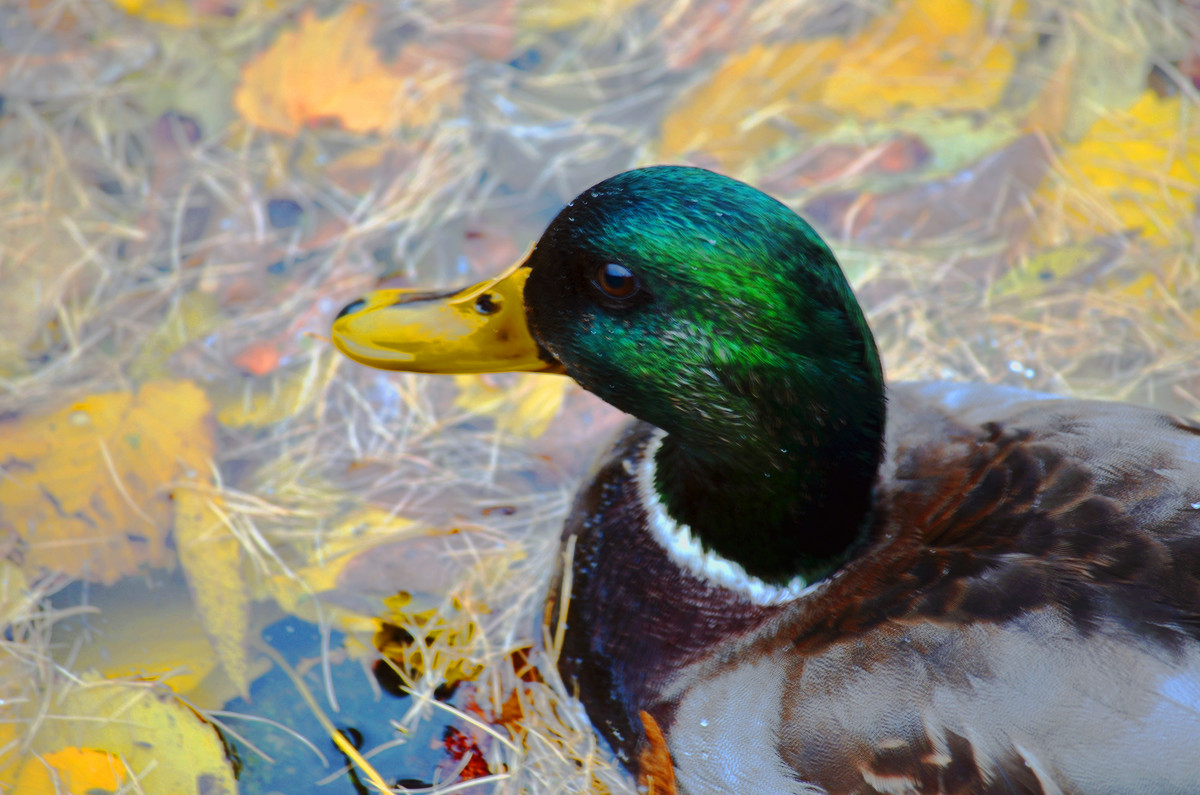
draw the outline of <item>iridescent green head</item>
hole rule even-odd
[[[705,544],[767,581],[786,581],[797,573],[816,574],[842,554],[861,530],[881,454],[884,418],[883,382],[877,351],[862,314],[832,253],[811,227],[786,206],[743,183],[699,168],[653,167],[619,174],[584,192],[559,213],[526,260],[502,279],[448,297],[473,307],[483,323],[462,346],[476,363],[479,345],[509,346],[515,334],[485,325],[506,312],[511,315],[522,280],[525,317],[535,348],[523,341],[519,365],[494,369],[561,369],[594,394],[669,433],[659,451],[655,485],[672,518],[687,524]],[[334,329],[339,346],[350,355],[380,367],[380,361],[355,354],[383,344],[354,331],[368,311],[409,312],[431,299],[424,294],[358,304]],[[430,369],[402,361],[397,369]],[[392,334],[388,356],[401,346]]]
[[[878,357],[862,315],[830,250],[806,222],[779,202],[741,182],[699,168],[657,167],[622,173],[586,191],[567,206],[550,225],[527,261],[532,270],[524,288],[531,333],[578,383],[614,405],[672,433],[685,435],[696,453],[726,454],[731,446],[770,445],[778,436],[781,409],[791,418],[795,403],[840,402],[847,379],[880,381]]]

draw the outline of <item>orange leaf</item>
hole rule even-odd
[[[718,158],[723,169],[735,171],[756,152],[764,151],[788,139],[796,127],[813,129],[829,125],[815,105],[831,63],[842,46],[835,38],[783,45],[755,45],[746,51],[729,58],[706,85],[695,91],[664,120],[659,158],[670,161],[694,151],[701,151]]]
[[[274,343],[258,341],[250,344],[232,358],[233,364],[246,373],[260,377],[267,375],[277,369],[281,361],[282,357],[280,350]]]
[[[708,83],[691,93],[664,121],[659,158],[669,161],[696,151],[716,158],[722,168],[736,172],[753,156],[795,138],[796,130],[821,131],[848,116],[873,120],[925,108],[952,110],[987,108],[996,103],[1012,72],[1015,57],[1010,45],[993,37],[986,13],[968,0],[908,0],[847,41],[832,37],[781,44],[758,44],[728,58]]]
[[[673,764],[667,743],[657,721],[647,712],[643,710],[639,714],[648,741],[639,754],[639,785],[650,795],[675,795],[676,787]]]
[[[96,394],[49,414],[0,421],[0,531],[17,534],[26,546],[27,565],[110,584],[147,566],[163,567],[174,563],[166,539],[172,510],[167,486],[177,478],[204,479],[214,447],[209,403],[204,392],[190,382],[147,382],[138,393],[118,392]]]
[[[825,88],[825,104],[842,113],[877,118],[899,107],[936,108],[942,110],[988,108],[993,105],[1006,85],[1016,60],[1013,51],[990,31],[985,10],[968,0],[911,0],[880,19],[850,43]]]
[[[106,681],[86,674],[67,686],[57,687],[51,708],[56,719],[41,721],[30,742],[32,751],[57,762],[69,764],[72,776],[80,775],[85,787],[50,790],[81,795],[93,791],[82,776],[96,770],[103,777],[106,760],[89,755],[103,752],[117,771],[135,772],[138,781],[131,788],[127,782],[120,792],[165,793],[172,795],[234,795],[238,789],[218,731],[165,687]],[[80,753],[69,749],[98,749]],[[18,781],[16,792],[26,793]]]
[[[353,5],[333,16],[320,20],[311,9],[300,17],[297,28],[280,34],[272,46],[245,66],[234,101],[237,109],[250,124],[272,131],[295,136],[303,127],[335,122],[351,132],[366,133],[427,124],[437,118],[447,105],[455,105],[461,92],[460,66],[414,45],[406,49],[397,63],[385,65],[370,41],[376,23],[373,14],[365,5]]]
[[[69,747],[27,760],[22,767],[15,783],[15,791],[28,795],[55,795],[60,792],[71,793],[105,793],[117,791],[123,783],[125,767],[119,758],[104,751],[84,748]]]

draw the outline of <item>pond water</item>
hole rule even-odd
[[[523,253],[565,202],[593,183],[635,165],[679,162],[719,170],[759,186],[803,214],[832,245],[869,315],[889,378],[985,381],[1200,413],[1198,199],[1200,195],[1200,9],[1184,3],[927,0],[699,0],[322,2],[283,0],[39,0],[0,9],[0,601],[6,633],[0,657],[0,782],[26,792],[57,777],[70,787],[155,792],[370,792],[371,768],[384,784],[423,791],[632,791],[554,675],[538,627],[560,526],[579,479],[624,417],[559,376],[424,376],[375,372],[341,358],[327,338],[338,309],[378,285],[453,288],[498,272]],[[352,756],[330,733],[338,729],[367,759],[344,770]]]

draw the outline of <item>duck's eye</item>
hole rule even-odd
[[[483,293],[477,297],[475,304],[475,309],[479,314],[488,315],[493,314],[500,309],[499,304],[490,293]]]
[[[639,286],[638,280],[631,270],[617,263],[606,263],[597,269],[594,279],[597,287],[609,297],[621,299],[629,297],[635,293]]]

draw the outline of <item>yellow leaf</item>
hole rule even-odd
[[[447,684],[475,678],[484,668],[478,663],[477,648],[484,636],[471,612],[457,599],[452,600],[449,610],[433,608],[421,609],[407,592],[401,592],[383,601],[388,612],[378,622],[373,644],[381,653],[397,664],[405,675],[414,680],[429,673]],[[478,612],[487,612],[483,605],[471,605]]]
[[[522,30],[545,31],[556,31],[575,26],[590,20],[611,21],[618,20],[641,0],[598,0],[594,2],[582,3],[577,0],[524,0],[518,5],[517,16],[517,27]]]
[[[435,120],[446,107],[456,104],[461,91],[461,67],[417,46],[406,47],[397,63],[385,65],[370,42],[377,21],[366,5],[356,4],[327,19],[319,19],[311,9],[300,17],[297,28],[280,34],[272,46],[245,65],[234,100],[237,110],[251,125],[293,136],[303,128],[335,121],[347,130],[362,133],[391,130],[399,126],[420,126]]]
[[[231,9],[235,9],[238,4],[230,0],[138,0],[110,0],[111,3],[126,13],[156,23],[185,28],[194,26],[202,22],[225,22],[234,23],[238,15],[231,15]],[[280,5],[279,0],[260,0],[246,5],[263,9],[273,9]]]
[[[179,701],[167,687],[125,684],[85,678],[82,684],[65,689],[51,702],[51,717],[42,720],[32,742],[34,752],[49,754],[69,748],[97,749],[117,756],[128,770],[138,779],[140,792],[179,795],[234,795],[238,789],[216,730]]]
[[[1024,301],[1032,300],[1051,290],[1068,288],[1088,271],[1100,270],[1114,262],[1119,257],[1128,241],[1123,235],[1096,239],[1082,244],[1061,246],[1032,255],[1019,266],[1009,271],[994,283],[990,291],[992,299],[1018,299]]]
[[[1096,122],[1076,145],[1068,147],[1061,155],[1059,174],[1043,186],[1038,195],[1053,208],[1061,208],[1067,228],[1089,233],[1137,229],[1150,241],[1181,243],[1191,239],[1200,185],[1200,118],[1191,102],[1180,97],[1159,98],[1153,91],[1146,91],[1127,111],[1110,113]]]
[[[1097,120],[1113,112],[1125,109],[1137,100],[1147,86],[1147,76],[1155,60],[1172,60],[1176,58],[1143,43],[1148,39],[1163,41],[1141,26],[1147,21],[1131,15],[1118,3],[1086,3],[1078,6],[1062,17],[1063,29],[1055,37],[1051,49],[1042,51],[1043,56],[1057,57],[1058,64],[1046,79],[1027,119],[1027,128],[1070,141],[1078,141]]]
[[[997,101],[1013,69],[1015,59],[1009,45],[996,38],[988,28],[988,19],[981,5],[965,0],[910,0],[878,20],[849,44],[824,88],[824,104],[838,112],[866,118],[881,118],[900,106],[946,110],[988,108]]]
[[[168,362],[171,356],[184,345],[216,330],[224,320],[221,314],[219,299],[215,294],[198,291],[188,291],[182,295],[163,320],[160,326],[141,340],[139,353],[131,368],[132,377],[138,380],[146,380],[166,377],[169,373]]]
[[[226,672],[244,698],[249,695],[249,679],[246,652],[246,641],[249,625],[249,600],[241,565],[241,545],[218,510],[217,498],[190,488],[180,488],[175,491],[176,511],[175,538],[179,559],[190,587],[200,620]]]
[[[222,425],[233,428],[260,427],[271,425],[293,416],[310,400],[317,394],[313,386],[311,368],[302,369],[294,369],[271,379],[242,379],[214,386],[212,390],[212,396],[216,409],[217,418]]]
[[[552,378],[535,375],[516,376],[511,387],[498,387],[491,376],[461,375],[454,378],[461,391],[454,406],[474,413],[495,416],[498,430],[525,438],[535,438],[543,434],[560,409],[569,383],[568,379]]]
[[[694,91],[664,119],[660,158],[668,161],[698,150],[718,160],[724,169],[737,172],[751,156],[794,138],[797,130],[822,131],[846,116],[872,120],[912,109],[962,110],[988,107],[995,103],[1010,77],[1015,59],[1008,45],[990,36],[987,15],[968,0],[908,0],[850,40],[828,38],[777,45],[759,44],[729,58],[707,83]]]
[[[202,624],[191,595],[183,589],[158,587],[153,600],[147,599],[144,589],[118,589],[96,598],[102,615],[91,618],[91,625],[98,633],[90,642],[80,643],[71,668],[76,671],[95,670],[108,679],[123,678],[161,681],[199,708],[217,708],[240,693],[228,677]],[[76,638],[64,634],[64,642],[71,643]]]
[[[386,543],[396,542],[417,525],[412,521],[373,506],[356,510],[327,530],[313,534],[311,544],[301,553],[305,555],[305,562],[288,572],[275,575],[265,579],[266,590],[283,610],[313,623],[332,620],[344,631],[362,630],[374,627],[374,616],[363,616],[331,604],[322,604],[319,612],[315,600],[338,587],[340,576],[345,566],[373,548]]]
[[[18,750],[21,744],[21,736],[18,731],[25,727],[16,720],[12,719],[13,710],[10,706],[2,712],[4,720],[0,720],[0,792],[8,793],[14,791],[15,781],[21,770],[21,764],[24,760]]]
[[[82,748],[64,748],[64,749],[25,760],[15,783],[15,791],[25,795],[58,795],[64,793],[83,795],[100,795],[115,791],[124,783],[125,771],[120,759],[104,751]]]
[[[1160,296],[1160,292],[1164,289],[1159,276],[1153,273],[1144,273],[1129,283],[1122,286],[1117,292],[1130,298],[1146,300],[1156,309],[1162,309],[1162,302],[1154,300]]]
[[[26,548],[26,570],[46,569],[109,584],[146,566],[163,567],[174,561],[166,542],[171,510],[168,487],[176,479],[203,479],[208,471],[213,444],[209,403],[203,391],[190,382],[157,381],[145,384],[138,393],[116,392],[97,394],[49,414],[0,421],[0,529],[20,536]]]
[[[113,4],[128,14],[140,17],[149,21],[179,27],[189,27],[195,24],[197,17],[196,10],[188,0],[110,0]]]
[[[0,562],[0,627],[10,627],[19,617],[27,616],[37,608],[38,600],[31,597],[25,572],[11,560],[5,559]]]
[[[814,129],[829,125],[831,118],[815,107],[833,60],[842,51],[842,44],[837,39],[822,39],[785,45],[756,45],[726,61],[708,83],[693,92],[667,116],[663,123],[660,159],[673,160],[694,151],[701,151],[720,160],[723,168],[736,172],[751,156],[792,137],[795,126]]]

